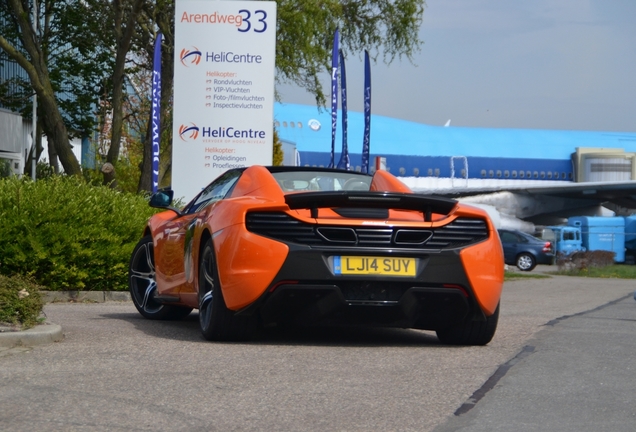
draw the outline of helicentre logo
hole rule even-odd
[[[179,129],[179,138],[183,141],[195,140],[198,136],[199,132],[199,128],[194,123],[190,123],[190,125],[181,125]]]
[[[180,55],[180,60],[183,65],[187,67],[191,65],[197,65],[200,63],[202,54],[198,48],[193,46],[193,50],[189,50],[185,48],[181,50]]]

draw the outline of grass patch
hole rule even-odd
[[[551,273],[556,275],[573,276],[582,277],[605,278],[630,279],[636,279],[636,266],[632,265],[619,265],[615,264],[602,267],[590,267],[581,269],[575,268],[563,268]]]

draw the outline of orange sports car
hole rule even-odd
[[[151,197],[150,206],[167,209],[150,218],[142,238],[134,250],[130,262],[129,287],[135,306],[144,317],[152,319],[180,319],[198,308],[201,333],[208,340],[246,340],[262,325],[356,324],[434,330],[442,344],[485,345],[492,339],[497,326],[504,267],[502,248],[498,235],[486,212],[445,198],[414,193],[390,173],[381,170],[372,175],[326,168],[252,166],[228,171],[207,186],[181,210],[171,207],[173,191],[159,191]]]

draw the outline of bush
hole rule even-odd
[[[77,178],[64,176],[53,176],[47,179],[34,182],[28,179],[9,178],[0,180],[0,217],[2,221],[0,228],[0,273],[6,275],[22,275],[32,277],[35,282],[52,290],[127,290],[127,271],[129,258],[148,218],[155,212],[142,196],[118,192],[103,186],[92,186]]]
[[[30,328],[37,324],[43,307],[43,302],[40,295],[40,287],[22,276],[8,277],[0,275],[0,322],[15,325],[19,325],[25,328]]]
[[[559,271],[564,270],[571,270],[582,271],[591,268],[600,268],[609,266],[614,264],[614,260],[615,252],[607,251],[595,250],[597,251],[576,252],[568,255],[560,254],[557,257],[556,261]]]

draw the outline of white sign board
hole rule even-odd
[[[272,1],[227,1],[177,0],[175,10],[175,43],[172,184],[176,196],[189,200],[211,181],[230,168],[272,164],[276,18],[276,3]]]

